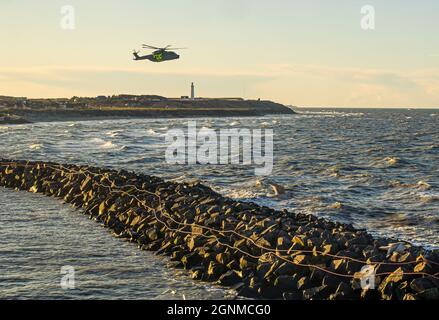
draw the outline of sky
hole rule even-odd
[[[294,106],[339,107],[439,107],[439,0],[301,0],[171,0],[161,1],[139,0],[0,0],[1,45],[0,56],[0,95],[35,97],[61,97],[124,94],[157,94],[170,97],[177,97],[190,94],[190,83],[195,81],[197,97],[242,97],[250,99],[266,99]],[[172,45],[189,49],[179,51],[181,60],[159,63],[132,60],[132,49],[140,50],[143,43],[158,46]],[[374,6],[375,14],[375,30],[365,30],[360,26],[365,14],[360,13],[364,5]],[[61,27],[71,15],[66,16],[65,5],[74,9],[74,29],[68,29]]]

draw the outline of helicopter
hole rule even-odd
[[[151,54],[149,55],[139,56],[139,51],[134,50],[133,52],[134,58],[133,60],[137,61],[142,60],[149,60],[153,62],[161,62],[179,59],[181,57],[176,53],[171,50],[176,50],[187,49],[185,48],[172,48],[171,44],[163,48],[160,48],[148,45],[143,44],[142,47],[145,49],[156,50]]]

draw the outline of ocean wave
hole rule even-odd
[[[113,131],[109,131],[105,133],[107,136],[112,137],[117,137],[126,130],[111,130]]]
[[[404,188],[411,189],[428,190],[432,188],[432,187],[428,182],[421,180],[416,183],[409,184],[400,182],[401,181],[391,181],[390,183],[390,187],[395,188]]]
[[[386,157],[383,161],[389,166],[393,167],[397,166],[401,163],[401,159],[397,157]]]
[[[147,132],[147,134],[152,135],[158,135],[160,134],[155,131],[156,130],[150,129],[149,129],[145,132]]]
[[[327,207],[329,209],[335,210],[339,210],[343,208],[343,204],[340,202],[336,202],[332,204]]]
[[[320,116],[339,117],[361,117],[365,115],[363,112],[352,112],[332,111],[302,111],[297,112],[301,115],[315,115]]]
[[[427,191],[428,192],[422,192],[418,193],[418,196],[420,200],[424,203],[428,203],[437,202],[439,201],[439,193]]]
[[[53,123],[36,126],[0,128],[0,153],[6,157],[76,163],[88,163],[143,172],[169,179],[176,177],[182,182],[192,179],[199,179],[210,186],[218,186],[218,192],[231,197],[280,209],[284,208],[342,219],[369,229],[369,221],[377,221],[377,226],[387,235],[393,236],[392,224],[382,225],[385,218],[401,211],[415,218],[438,214],[438,189],[439,133],[437,129],[437,118],[428,117],[429,113],[411,113],[367,110],[364,117],[342,118],[344,110],[332,112],[322,112],[311,110],[311,114],[276,117],[228,118],[213,120],[202,118],[196,128],[214,123],[213,129],[227,128],[231,124],[251,128],[260,128],[262,124],[280,123],[275,126],[274,164],[272,176],[263,179],[254,175],[254,166],[174,166],[164,162],[166,143],[159,136],[169,128],[186,128],[188,119],[140,120],[116,120],[102,122]],[[423,243],[438,243],[437,238],[428,237],[430,230],[438,231],[437,227],[420,219],[415,227],[420,239],[425,236]],[[285,193],[275,192],[270,181],[283,186]],[[409,127],[400,124],[408,123],[407,115],[413,116]],[[29,148],[35,144],[43,144],[40,150]],[[257,179],[263,180],[261,186],[257,186]],[[360,113],[353,114],[346,110],[348,114],[360,116]]]
[[[43,148],[43,144],[33,144],[29,146],[29,149],[32,150],[39,150]]]
[[[111,141],[106,141],[100,138],[94,138],[90,140],[93,144],[98,145],[96,146],[100,149],[114,149],[118,147],[118,146]]]

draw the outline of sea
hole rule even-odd
[[[389,237],[433,249],[439,249],[439,110],[411,109],[309,109],[298,109],[298,114],[239,118],[137,119],[67,122],[45,122],[22,125],[0,125],[0,158],[39,160],[130,170],[157,176],[174,181],[200,181],[225,196],[266,206],[314,215],[336,221],[352,224],[377,236]],[[191,280],[185,271],[168,268],[166,258],[138,250],[136,246],[112,237],[107,230],[58,200],[40,195],[0,188],[0,299],[234,299],[237,295],[233,291]],[[170,146],[166,138],[171,130],[187,131],[189,121],[195,122],[198,129],[212,129],[217,132],[228,129],[272,130],[273,146],[273,168],[269,175],[261,176],[255,174],[255,164],[174,164],[167,161],[166,152]],[[74,269],[74,288],[66,288],[62,286],[65,265]]]

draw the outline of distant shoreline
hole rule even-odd
[[[110,120],[127,119],[132,119],[171,118],[182,118],[205,117],[246,117],[272,115],[287,114],[295,114],[294,110],[282,112],[260,112],[253,110],[224,110],[218,109],[216,110],[128,110],[124,111],[120,110],[89,110],[67,111],[14,111],[14,116],[25,120],[21,123],[50,122],[77,121]]]
[[[83,98],[59,99],[33,99],[5,97],[0,97],[0,124],[12,124],[34,122],[77,121],[140,118],[182,118],[205,117],[246,117],[285,114],[295,114],[296,112],[284,105],[269,101],[234,99],[197,99],[193,100],[181,99],[169,99],[161,97],[152,96],[114,96],[110,97]]]

